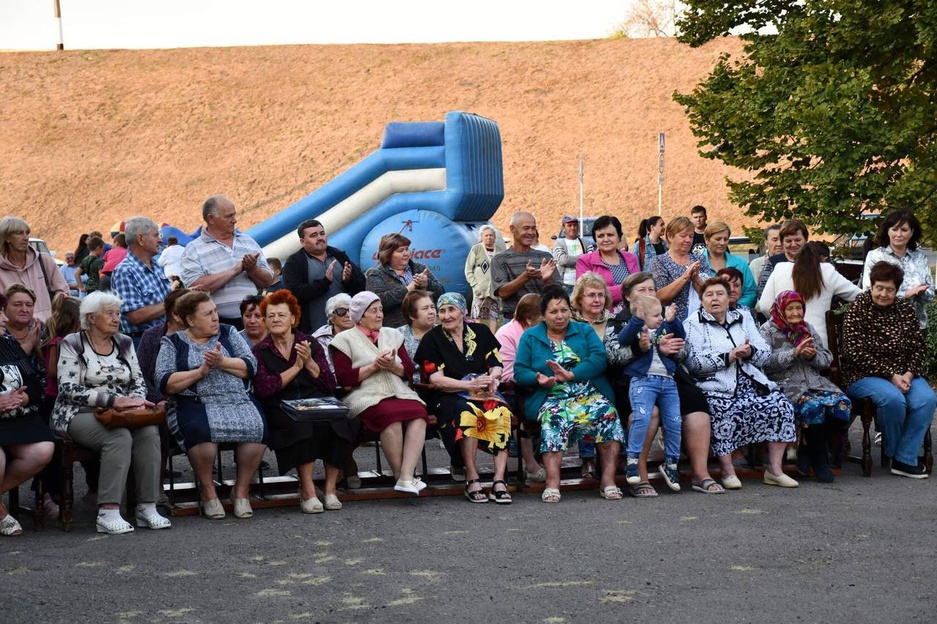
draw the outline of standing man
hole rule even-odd
[[[537,239],[537,223],[533,215],[524,211],[513,214],[510,225],[513,241],[511,247],[493,257],[492,279],[494,284],[494,294],[502,299],[502,312],[505,320],[513,318],[515,307],[522,296],[529,293],[539,294],[544,286],[556,280],[556,262],[550,253],[536,250],[532,248]]]
[[[275,279],[267,264],[260,246],[249,236],[236,229],[237,218],[235,205],[225,195],[213,195],[205,201],[202,208],[202,215],[205,223],[200,236],[185,246],[181,267],[183,284],[188,288],[199,289],[209,293],[216,305],[220,322],[235,326],[239,330],[243,329],[239,306],[242,300],[249,295],[256,295],[262,289],[272,284]]]
[[[82,277],[75,275],[79,268],[76,263],[75,252],[66,252],[65,259],[66,264],[60,267],[60,271],[68,286],[69,292],[69,296],[76,298],[80,298],[81,292],[78,283]]]
[[[170,283],[161,266],[152,260],[158,253],[161,241],[159,226],[152,220],[146,217],[136,216],[125,221],[125,235],[128,251],[123,261],[115,267],[111,277],[111,285],[123,302],[121,308],[121,332],[131,337],[136,348],[144,331],[165,320],[165,305],[164,301],[170,290]]]
[[[283,267],[282,277],[285,288],[291,291],[303,308],[299,327],[301,331],[310,335],[329,320],[325,312],[326,300],[343,292],[352,296],[365,289],[366,280],[364,274],[341,250],[328,246],[327,235],[321,223],[313,218],[302,222],[296,230],[302,245],[300,250],[288,257]]]
[[[780,241],[781,224],[774,224],[764,230],[764,239],[765,253],[751,261],[750,268],[757,284],[760,280],[767,259],[771,257],[783,253],[783,248]]]
[[[587,251],[585,243],[579,236],[579,222],[577,218],[572,216],[563,216],[562,223],[564,234],[563,238],[557,238],[552,251],[558,270],[562,272],[562,281],[568,295],[571,295],[576,282],[576,262],[581,255]]]
[[[707,248],[704,235],[707,224],[707,209],[701,205],[692,206],[690,217],[694,225],[693,243],[691,249],[691,253],[702,255]]]

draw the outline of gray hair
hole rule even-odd
[[[498,232],[494,227],[490,225],[483,225],[479,231],[479,240],[480,242],[486,231],[491,231],[497,238]]]
[[[773,224],[775,225],[771,225],[764,229],[763,233],[765,240],[770,234],[770,232],[775,231],[780,231],[782,225],[778,224]]]
[[[119,309],[122,305],[123,301],[116,295],[109,291],[96,291],[89,294],[81,301],[80,308],[81,329],[85,330],[89,329],[90,325],[88,321],[88,316],[98,313],[105,308],[115,306]]]
[[[330,319],[337,307],[343,307],[350,308],[352,299],[351,296],[345,293],[340,293],[331,297],[326,301],[325,308],[326,316]]]
[[[31,229],[28,223],[21,218],[13,216],[5,216],[0,221],[0,252],[6,253],[7,249],[7,239],[10,234],[24,231],[28,234]]]
[[[203,221],[207,221],[208,215],[216,215],[219,205],[224,201],[226,201],[233,204],[229,198],[222,194],[211,195],[208,199],[205,200],[202,209],[202,213]]]
[[[125,220],[125,238],[129,247],[130,245],[137,246],[137,237],[142,234],[145,235],[154,230],[159,230],[158,224],[150,218],[142,216],[135,216]]]
[[[536,224],[536,217],[532,213],[525,211],[518,211],[513,214],[510,220],[510,227],[517,227],[519,219],[524,216],[528,216],[533,219]]]

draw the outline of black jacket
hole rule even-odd
[[[285,288],[291,291],[302,307],[302,315],[299,327],[302,332],[311,335],[317,327],[311,327],[310,303],[328,292],[331,283],[324,277],[312,282],[308,281],[308,256],[303,248],[288,257],[282,269],[282,277]],[[326,250],[328,256],[334,257],[338,262],[335,271],[342,271],[345,261],[352,264],[352,273],[348,282],[343,284],[343,291],[352,296],[364,290],[366,281],[363,273],[358,266],[351,262],[347,255],[339,249],[329,246]]]

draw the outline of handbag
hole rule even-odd
[[[160,425],[166,423],[166,410],[162,404],[151,407],[124,409],[99,407],[95,409],[95,417],[106,429],[123,428],[133,429],[153,425]]]
[[[280,409],[295,422],[325,422],[347,418],[349,411],[349,407],[337,399],[329,397],[285,400],[280,400]]]

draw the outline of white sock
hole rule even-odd
[[[106,522],[114,522],[118,521],[122,519],[119,509],[112,509],[100,508],[97,516]]]
[[[142,503],[137,506],[137,512],[141,515],[145,517],[150,517],[158,514],[155,501],[148,503]]]

